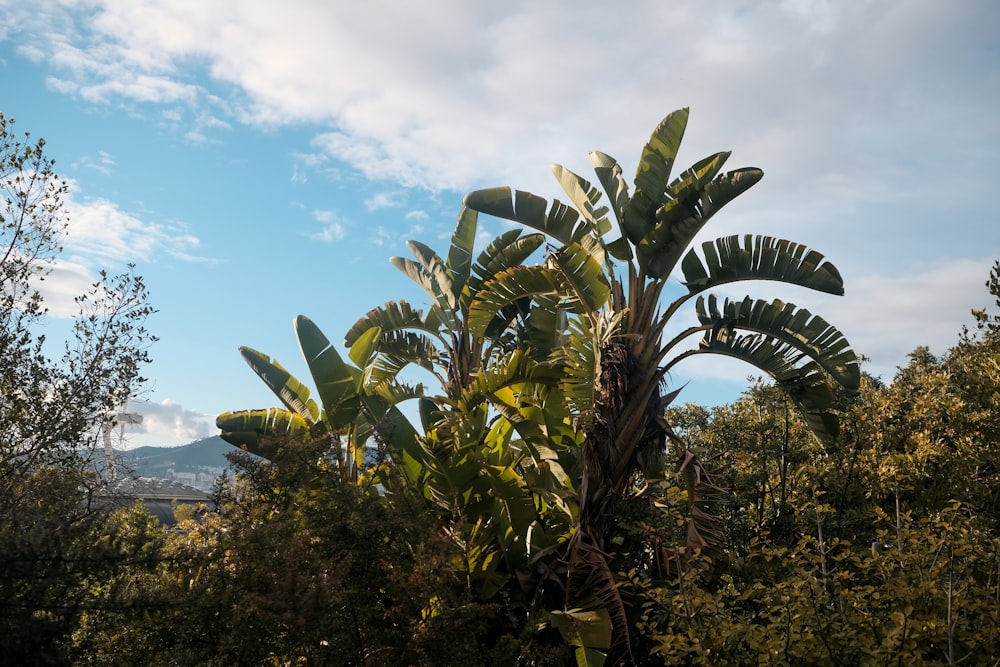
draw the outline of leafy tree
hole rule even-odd
[[[68,661],[72,630],[85,609],[93,602],[87,586],[98,574],[108,572],[122,557],[122,552],[100,546],[101,527],[106,515],[95,504],[102,481],[88,464],[100,426],[141,383],[140,367],[148,361],[147,349],[153,338],[143,326],[150,311],[143,281],[130,270],[115,277],[102,272],[88,292],[78,298],[72,334],[60,357],[51,358],[44,333],[49,316],[39,286],[55,265],[68,222],[62,201],[67,186],[53,172],[53,161],[44,154],[45,141],[16,136],[13,120],[0,114],[0,453],[0,651],[8,661],[18,664],[60,664]]]
[[[404,458],[414,454],[416,432],[395,405],[399,392],[394,386],[381,385],[382,391],[369,391],[361,369],[346,363],[319,328],[308,317],[299,316],[294,323],[301,350],[315,383],[321,404],[310,398],[310,390],[276,361],[250,347],[240,347],[240,353],[254,371],[283,403],[284,408],[262,409],[223,413],[216,420],[226,442],[272,460],[281,446],[288,441],[319,439],[327,444],[331,455],[340,460],[339,471],[347,478],[357,481],[365,463],[366,447],[373,436],[398,448],[398,459],[403,470],[408,468]],[[351,348],[351,358],[364,365],[371,358],[373,338],[380,332],[374,330]]]
[[[623,585],[636,601],[639,642],[653,657],[650,663],[723,664],[994,664],[1000,655],[997,636],[1000,535],[995,515],[996,461],[995,397],[1000,384],[992,338],[985,326],[976,333],[964,331],[957,345],[939,357],[920,347],[888,385],[865,376],[856,395],[840,397],[838,407],[844,428],[835,442],[804,438],[805,423],[788,409],[776,388],[757,384],[736,403],[715,408],[706,416],[696,409],[674,409],[670,415],[685,425],[686,432],[725,472],[720,478],[734,491],[725,516],[731,561],[721,574],[701,556],[692,559],[692,567],[658,578],[628,571]],[[641,522],[631,521],[625,531],[643,530]],[[669,529],[657,526],[656,534],[669,535]]]
[[[632,194],[615,159],[597,151],[590,155],[598,178],[609,198],[607,206],[599,207],[601,192],[581,177],[558,165],[552,170],[576,210],[555,199],[550,206],[539,196],[502,187],[467,194],[465,206],[536,228],[563,245],[551,255],[550,267],[571,295],[609,294],[608,301],[579,298],[592,309],[574,322],[583,347],[570,351],[578,386],[571,395],[591,398],[581,413],[584,424],[578,522],[569,547],[566,600],[570,607],[589,606],[606,615],[612,629],[612,663],[628,653],[628,621],[615,576],[607,562],[618,504],[636,494],[672,432],[661,416],[676,394],[661,392],[665,377],[675,364],[694,354],[713,353],[741,358],[768,373],[798,406],[810,428],[820,437],[834,439],[837,429],[831,380],[850,388],[858,386],[858,363],[842,334],[819,317],[788,303],[753,300],[719,302],[705,291],[738,280],[778,280],[836,294],[844,292],[840,273],[818,253],[795,243],[766,237],[727,237],[703,244],[701,255],[687,247],[711,216],[762,178],[761,170],[750,168],[721,173],[729,152],[718,153],[701,160],[671,182],[670,175],[689,116],[686,108],[668,115],[653,132],[641,155]],[[661,337],[678,310],[696,295],[699,324],[666,341]],[[513,298],[543,292],[543,275],[501,276]],[[691,523],[692,538],[706,548],[719,541],[711,515],[699,510]],[[670,276],[680,264],[688,292],[664,307],[661,302]],[[703,336],[696,350],[677,353],[677,346],[696,333]],[[693,463],[687,467],[695,493],[706,475]],[[582,646],[581,661],[602,660]],[[605,236],[617,227],[620,237],[606,241]],[[703,510],[698,498],[692,498],[692,507]],[[711,494],[709,484],[699,489]]]

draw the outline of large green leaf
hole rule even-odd
[[[382,338],[380,353],[371,365],[371,382],[375,384],[396,378],[405,367],[412,364],[433,373],[447,367],[449,357],[439,349],[434,340],[424,335],[411,332],[395,332]]]
[[[545,241],[544,235],[540,233],[529,234],[521,236],[523,230],[513,229],[505,232],[494,239],[485,250],[480,253],[473,268],[473,274],[470,278],[464,295],[467,300],[464,305],[467,309],[473,297],[477,295],[485,282],[491,279],[499,273],[513,267],[520,265],[540,247]]]
[[[608,207],[595,208],[602,196],[600,190],[580,176],[560,165],[552,165],[551,170],[570,200],[589,223],[598,236],[602,236],[611,230],[611,223],[607,220]],[[579,226],[581,230],[592,231],[583,226]]]
[[[378,348],[378,344],[382,331],[377,327],[373,327],[357,338],[350,346],[348,353],[349,358],[361,369],[367,368]]]
[[[478,216],[477,212],[467,207],[463,207],[458,217],[452,237],[451,244],[447,260],[447,268],[452,282],[456,297],[461,294],[471,273],[473,252],[478,225]]]
[[[714,178],[728,156],[729,152],[721,152],[708,157],[692,166],[668,188],[668,200],[655,212],[656,222],[638,244],[636,251],[642,270],[649,276],[664,279],[674,270],[682,254],[705,224],[724,203],[722,197],[723,193],[733,198],[756,183],[763,174],[758,169],[743,169]],[[719,191],[719,199],[709,213],[704,209],[708,190],[717,182],[731,183],[728,187],[718,186],[714,191]]]
[[[608,194],[611,208],[615,215],[623,235],[622,240],[626,240],[623,227],[624,213],[630,198],[629,189],[620,166],[614,158],[600,151],[592,151],[590,155],[591,162],[599,181],[607,194]],[[617,259],[626,259],[614,254]],[[629,248],[628,244],[624,243],[625,249]]]
[[[560,295],[563,290],[563,283],[557,271],[541,266],[515,266],[498,274],[481,289],[470,305],[468,317],[468,326],[474,336],[483,337],[499,311],[506,306],[534,295]]]
[[[397,405],[404,400],[420,397],[423,388],[406,387],[390,384],[378,386],[376,393],[365,393],[360,397],[365,409],[362,413],[366,421],[370,419],[368,434],[373,434],[388,448],[392,460],[408,481],[413,482],[418,479],[420,472],[419,458],[421,451],[418,434],[416,430]],[[368,437],[358,437],[358,443],[363,449],[368,443]]]
[[[439,281],[427,271],[421,263],[407,258],[391,257],[390,263],[422,287],[430,297],[448,326],[456,329],[457,323],[453,311],[453,295],[446,296]]]
[[[428,276],[432,279],[436,292],[452,310],[457,307],[458,296],[461,292],[461,287],[456,291],[452,281],[451,275],[444,261],[438,256],[436,252],[421,242],[410,240],[407,245]]]
[[[310,423],[316,423],[319,419],[319,410],[315,402],[309,398],[310,392],[308,388],[277,362],[257,350],[245,346],[239,348],[240,354],[251,368],[265,383],[279,399],[285,407],[299,415]]]
[[[276,408],[256,410],[247,410],[220,414],[216,420],[216,425],[221,431],[220,435],[227,443],[272,461],[279,448],[293,438],[310,438],[309,425],[301,416],[293,412]]]
[[[457,405],[460,410],[467,411],[490,402],[503,390],[515,386],[537,384],[555,385],[561,377],[561,370],[550,364],[539,363],[531,358],[527,351],[517,349],[503,361],[499,361],[490,367],[482,370],[474,379],[472,383],[463,389]]]
[[[465,196],[465,205],[486,214],[514,221],[535,229],[562,243],[579,241],[588,234],[597,235],[596,226],[585,219],[580,221],[580,212],[554,198],[546,214],[547,201],[543,198],[526,191],[513,191],[509,186],[483,189],[471,192]]]
[[[433,335],[438,335],[437,322],[429,324],[421,311],[414,309],[405,301],[386,303],[369,311],[366,315],[358,320],[345,335],[345,344],[350,347],[354,345],[362,335],[373,328],[377,328],[382,332],[384,337],[388,337],[399,331],[408,330],[418,330]]]
[[[555,610],[549,613],[549,623],[557,629],[567,642],[576,647],[575,655],[578,667],[603,667],[607,656],[606,652],[611,646],[613,627],[610,614],[607,609],[600,608],[595,610],[574,609],[566,611]]]
[[[552,264],[558,269],[566,289],[573,296],[574,300],[582,304],[586,312],[595,313],[603,307],[610,295],[611,289],[604,272],[604,268],[593,256],[577,243],[565,244],[550,256]]]
[[[345,363],[340,354],[315,324],[306,316],[298,316],[295,321],[295,328],[300,348],[312,375],[329,423],[334,430],[344,429],[354,421],[361,406],[358,393],[361,380],[361,371]]]
[[[740,301],[725,300],[720,311],[715,295],[709,295],[706,305],[705,297],[699,297],[696,308],[698,318],[702,325],[712,327],[723,326],[749,330],[764,334],[792,346],[811,357],[840,384],[851,391],[857,389],[860,381],[860,371],[857,357],[843,334],[819,316],[814,316],[807,310],[779,300],[768,302],[747,297]]]
[[[655,213],[667,200],[667,188],[672,168],[688,121],[689,109],[685,108],[669,113],[655,129],[643,149],[635,176],[635,189],[624,212],[623,227],[626,236],[633,244],[637,244],[649,233],[655,222]]]
[[[692,248],[685,256],[682,265],[686,285],[692,294],[727,283],[742,280],[770,280],[781,281],[837,295],[844,294],[843,279],[834,265],[825,259],[823,255],[800,244],[767,236],[733,235],[702,243],[703,260]]]
[[[828,443],[835,440],[839,432],[838,417],[831,411],[834,401],[834,395],[823,368],[813,361],[802,362],[804,355],[795,348],[760,334],[738,335],[728,328],[721,327],[706,333],[696,353],[705,352],[725,355],[740,359],[758,368],[772,377],[778,386],[783,389],[798,407],[807,424],[820,440]]]
[[[764,172],[758,168],[747,167],[734,170],[715,178],[704,189],[701,202],[703,218],[707,220],[716,214],[720,209],[761,180]]]

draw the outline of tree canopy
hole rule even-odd
[[[176,508],[177,527],[167,531],[139,503],[116,509],[98,503],[108,472],[92,454],[101,425],[139,386],[149,344],[145,286],[131,269],[119,276],[103,275],[80,301],[73,339],[53,358],[40,326],[48,316],[38,282],[58,261],[66,220],[60,199],[66,193],[40,143],[18,138],[2,116],[0,324],[0,649],[19,664],[130,665],[788,665],[889,664],[994,665],[1000,660],[1000,335],[1000,260],[986,281],[995,304],[974,311],[975,323],[940,357],[918,347],[891,381],[870,377],[839,330],[805,308],[775,300],[717,298],[710,291],[737,281],[776,280],[834,294],[844,291],[839,271],[814,249],[766,236],[728,236],[689,247],[709,219],[763,177],[759,168],[722,169],[730,153],[715,153],[671,177],[689,112],[669,113],[641,150],[635,179],[628,185],[618,162],[600,151],[590,155],[598,186],[558,165],[552,170],[569,203],[503,187],[468,193],[444,253],[415,240],[391,264],[425,291],[426,304],[390,301],[363,314],[344,334],[344,354],[308,316],[295,318],[294,330],[310,376],[303,382],[266,353],[242,346],[242,356],[280,405],[221,414],[217,426],[235,448],[209,505]],[[712,407],[681,403],[682,388],[667,386],[668,371],[696,354],[740,357],[762,374],[737,401]],[[476,243],[485,214],[516,223],[480,249]],[[683,292],[668,302],[670,276],[683,278]],[[413,367],[430,381],[411,382]]]

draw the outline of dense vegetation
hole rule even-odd
[[[140,322],[147,309],[140,281],[129,276],[101,281],[106,306],[80,320],[84,328],[117,331],[101,384],[118,392],[60,404],[38,397],[66,384],[43,374],[81,372],[72,351],[60,362],[45,359],[27,320],[44,315],[28,281],[12,282],[4,345],[0,540],[0,649],[23,664],[226,665],[996,664],[1000,655],[1000,321],[992,308],[974,311],[977,324],[940,358],[918,348],[889,384],[864,375],[840,331],[803,309],[777,301],[719,301],[706,291],[731,282],[766,278],[841,294],[840,273],[816,251],[766,237],[726,237],[684,253],[708,218],[760,179],[759,169],[720,170],[729,153],[714,154],[669,180],[688,114],[685,109],[667,116],[644,149],[631,193],[612,157],[591,155],[607,204],[596,187],[560,166],[553,170],[574,207],[503,187],[468,194],[445,258],[417,241],[393,264],[427,291],[427,310],[392,301],[370,311],[346,332],[347,360],[308,317],[296,319],[296,332],[317,395],[274,360],[248,347],[241,354],[281,401],[282,407],[220,415],[222,435],[239,448],[210,508],[178,508],[179,530],[165,531],[139,505],[110,514],[85,501],[103,480],[80,456],[119,399],[135,389],[148,338]],[[702,352],[743,358],[766,374],[736,402],[714,408],[677,404],[664,379],[673,365]],[[45,173],[53,184],[48,216],[22,215],[26,223],[59,221],[58,184],[40,147],[10,143],[5,174]],[[499,215],[521,224],[474,254],[479,214]],[[16,257],[27,257],[11,212],[39,210],[10,202],[3,221]],[[73,416],[72,428],[47,441],[29,433],[54,428],[59,413]],[[672,336],[684,307],[693,299],[698,323]],[[668,279],[679,266],[686,290],[670,302]],[[1000,313],[1000,261],[986,283]],[[9,157],[23,154],[43,160],[29,170]],[[416,425],[399,408],[415,402]]]

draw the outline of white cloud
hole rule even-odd
[[[79,314],[79,307],[75,301],[77,297],[87,292],[91,285],[97,281],[97,277],[87,265],[59,258],[54,263],[50,271],[43,280],[33,283],[44,300],[44,304],[50,315],[62,318],[74,317]]]
[[[734,3],[714,0],[612,4],[553,2],[472,3],[444,0],[431,8],[395,0],[337,4],[313,0],[282,4],[164,0],[41,0],[31,3],[0,0],[0,34],[21,40],[20,53],[53,69],[53,87],[95,102],[164,104],[163,117],[202,142],[231,122],[264,127],[301,123],[317,128],[313,143],[294,155],[293,182],[305,182],[314,172],[335,180],[352,168],[371,180],[438,191],[507,183],[551,197],[559,192],[545,165],[554,160],[590,177],[587,151],[597,148],[619,157],[627,174],[633,170],[640,146],[665,111],[690,104],[693,113],[680,160],[686,164],[719,149],[735,149],[730,166],[757,165],[767,172],[764,181],[710,225],[709,236],[752,231],[792,238],[830,255],[847,279],[848,296],[838,301],[795,293],[790,297],[843,329],[859,352],[872,357],[874,369],[889,373],[918,344],[941,351],[953,342],[969,308],[977,305],[989,264],[982,254],[1000,247],[1000,229],[988,204],[1000,162],[1000,127],[994,119],[1000,100],[1000,70],[995,65],[1000,6],[992,0],[961,2],[857,3],[816,0]],[[172,247],[139,221],[107,212],[124,243],[110,242],[115,255]],[[349,226],[333,212],[316,211],[318,240],[343,240]],[[385,244],[394,236],[378,227],[371,243]],[[167,238],[184,239],[182,230],[158,228]],[[399,200],[372,198],[373,208]],[[423,221],[424,212],[410,211],[405,218]]]
[[[65,201],[70,220],[65,245],[67,255],[74,260],[92,264],[107,264],[118,265],[130,262],[147,261],[154,259],[160,253],[182,260],[196,259],[192,253],[197,250],[201,241],[181,226],[147,221],[123,210],[115,203],[102,198],[81,201],[70,195]]]
[[[980,260],[961,259],[938,261],[906,276],[870,274],[847,280],[848,292],[842,299],[827,299],[820,312],[833,324],[845,332],[855,350],[871,358],[870,372],[890,380],[897,367],[907,363],[906,355],[918,346],[927,346],[936,354],[941,354],[957,343],[962,326],[972,324],[971,309],[980,308],[992,302],[984,286],[994,259]]]
[[[101,173],[105,175],[111,175],[113,168],[117,166],[113,156],[104,151],[98,151],[97,157],[84,156],[72,164],[74,169],[90,169]]]
[[[401,197],[401,193],[397,192],[381,192],[374,194],[371,198],[366,199],[364,203],[367,209],[371,212],[387,208],[394,208],[402,206]]]
[[[66,234],[61,240],[63,251],[53,259],[42,279],[33,281],[33,286],[42,296],[49,314],[56,317],[71,317],[80,313],[74,299],[88,292],[93,284],[98,281],[98,272],[104,268],[113,273],[130,263],[155,261],[163,255],[184,261],[205,261],[192,254],[199,246],[200,240],[181,225],[152,222],[122,210],[116,203],[100,198],[89,200],[78,198],[76,182],[66,179],[68,190],[61,198],[67,220]],[[110,168],[115,164],[111,155],[100,151],[96,159],[85,157],[75,166],[80,167]]]
[[[971,0],[959,9],[943,3],[834,3],[812,0],[734,5],[724,2],[635,3],[623,7],[565,2],[480,4],[449,0],[429,8],[392,0],[348,4],[311,1],[288,4],[143,0],[74,3],[84,20],[70,24],[63,5],[51,2],[12,14],[18,25],[36,25],[37,47],[60,73],[62,88],[98,102],[119,98],[142,102],[210,104],[204,84],[192,84],[191,64],[243,94],[226,101],[240,122],[265,125],[309,121],[330,126],[318,139],[324,150],[370,177],[429,187],[462,189],[499,179],[549,186],[543,171],[547,161],[584,163],[586,151],[600,147],[631,162],[649,130],[666,111],[688,103],[694,107],[698,135],[691,158],[727,145],[786,179],[808,179],[849,163],[865,168],[849,175],[854,187],[872,181],[918,135],[927,160],[952,158],[954,139],[974,127],[996,138],[992,117],[999,75],[976,45],[992,38],[1000,12],[989,0]]]
[[[326,243],[330,243],[342,240],[346,235],[346,226],[344,222],[336,212],[328,210],[315,209],[312,213],[313,218],[322,225],[320,231],[308,234],[309,237]]]
[[[391,233],[382,226],[378,226],[375,231],[375,235],[371,237],[371,243],[378,247],[382,247],[386,245],[386,243],[391,241],[393,237]]]
[[[217,434],[218,430],[215,426],[215,416],[185,408],[169,398],[158,403],[149,401],[134,401],[128,405],[128,412],[143,415],[141,424],[128,426],[125,434],[127,439],[129,433],[162,435],[172,438],[191,440],[208,437]]]

